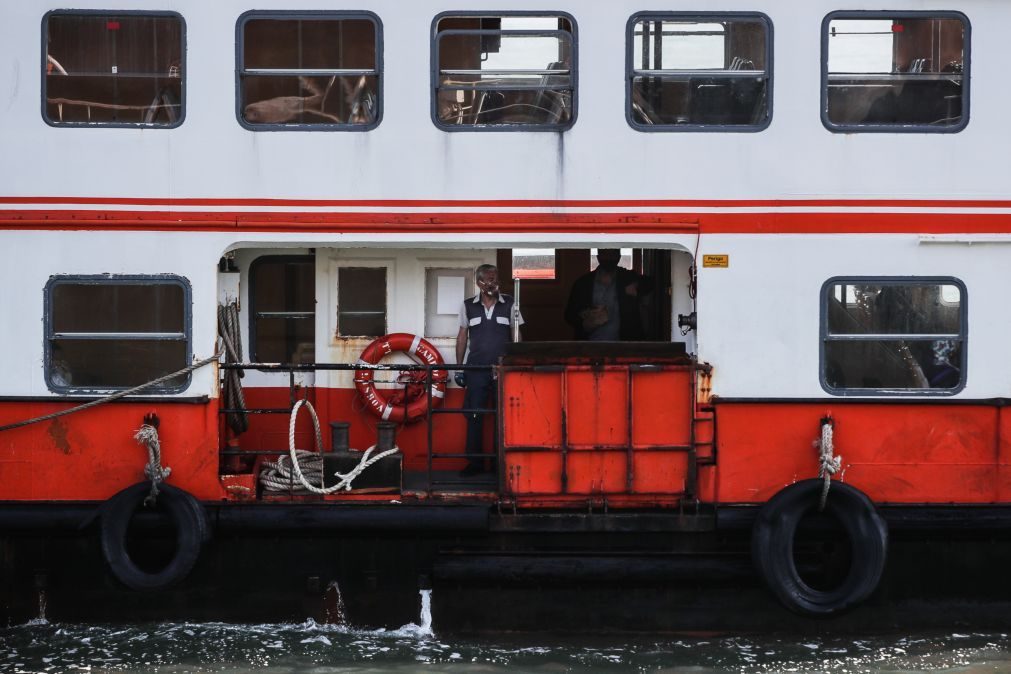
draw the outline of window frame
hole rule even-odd
[[[41,23],[41,82],[40,91],[42,120],[49,126],[55,128],[116,128],[165,130],[178,128],[185,122],[187,109],[187,89],[186,82],[188,75],[187,52],[187,24],[181,13],[172,10],[82,9],[55,9],[47,11],[43,16]],[[180,72],[180,115],[176,122],[169,124],[156,124],[117,122],[61,122],[50,119],[47,113],[47,57],[49,52],[48,35],[48,25],[51,16],[87,16],[91,17],[112,16],[139,16],[173,18],[179,20],[181,37]]]
[[[311,254],[273,255],[260,255],[250,262],[248,273],[248,285],[247,300],[249,305],[248,330],[249,337],[248,341],[250,358],[255,362],[263,362],[258,359],[256,322],[258,317],[256,298],[254,291],[255,285],[255,275],[259,266],[269,263],[278,263],[299,262],[312,264],[314,269],[314,285],[315,287],[316,256]],[[317,301],[312,312],[273,312],[280,315],[272,316],[276,318],[306,318],[303,314],[311,313],[314,329],[314,347],[315,345],[315,335],[316,315],[315,306],[319,305]]]
[[[969,124],[971,97],[970,93],[971,73],[971,22],[965,13],[952,10],[839,10],[831,12],[824,17],[821,27],[821,53],[820,114],[823,126],[832,133],[935,133],[948,134],[961,132]],[[962,97],[962,120],[956,125],[940,127],[918,124],[837,124],[830,121],[828,114],[828,55],[830,22],[837,19],[895,19],[897,18],[926,19],[956,19],[962,22],[964,31],[963,48]]]
[[[283,11],[277,10],[248,10],[237,18],[235,32],[235,116],[239,125],[248,131],[259,132],[291,131],[298,132],[368,132],[378,127],[382,121],[384,112],[384,99],[383,24],[378,15],[370,11],[328,10]],[[367,124],[330,123],[314,124],[295,123],[289,124],[250,124],[243,119],[243,86],[242,81],[245,70],[243,28],[248,21],[256,19],[304,20],[351,19],[368,20],[374,25],[375,33],[376,116],[374,121]],[[346,69],[358,72],[360,69]]]
[[[172,274],[155,274],[151,275],[127,274],[76,275],[52,275],[44,287],[44,350],[43,367],[46,386],[52,392],[62,394],[90,394],[101,392],[129,390],[133,386],[99,386],[95,387],[61,386],[53,382],[52,343],[55,334],[53,330],[53,289],[60,285],[173,285],[180,287],[183,292],[183,340],[186,344],[185,355],[185,365],[191,364],[193,358],[192,313],[192,288],[187,278]],[[177,386],[153,386],[137,395],[176,393],[184,392],[191,385],[192,373],[187,373],[182,383]],[[109,337],[96,337],[92,339],[106,340],[117,339],[129,341],[130,337],[114,337],[123,333],[108,332]],[[177,341],[170,337],[135,337],[135,339]]]
[[[963,391],[968,381],[968,295],[965,283],[960,279],[949,276],[836,276],[825,281],[819,294],[819,381],[823,390],[833,396],[848,397],[871,396],[904,397],[951,397]],[[859,334],[830,336],[828,332],[828,302],[832,287],[840,284],[849,285],[908,286],[953,285],[960,289],[959,341],[961,346],[960,365],[961,378],[958,386],[948,389],[933,388],[911,389],[887,388],[834,388],[826,381],[826,346],[829,341],[870,341]],[[903,333],[895,333],[896,342],[901,340]]]
[[[551,10],[513,10],[491,11],[487,10],[471,11],[461,9],[440,12],[432,20],[430,33],[430,114],[433,124],[439,129],[446,132],[549,132],[562,133],[572,128],[578,118],[578,92],[579,58],[578,27],[575,17],[568,12]],[[568,121],[563,124],[520,124],[516,123],[460,125],[446,124],[439,119],[438,110],[439,74],[440,69],[439,54],[439,40],[441,34],[438,29],[439,22],[446,18],[494,18],[496,17],[551,17],[566,19],[571,26],[572,62],[570,71],[572,112]],[[477,33],[480,29],[464,30],[451,29],[453,34]],[[535,33],[548,31],[531,31]]]
[[[338,340],[374,340],[390,332],[390,318],[392,303],[393,278],[395,271],[395,262],[386,258],[342,258],[335,261],[331,268],[333,281],[332,289],[333,295],[332,314],[334,322],[332,332],[333,337]],[[380,335],[347,335],[341,334],[340,329],[341,304],[340,299],[340,269],[382,269],[385,274],[384,313],[384,333]]]
[[[686,132],[717,133],[755,133],[763,131],[771,125],[774,113],[774,26],[770,17],[763,12],[741,11],[718,12],[714,11],[687,12],[681,11],[642,11],[631,15],[626,23],[625,39],[626,43],[625,76],[625,117],[628,124],[633,130],[648,133]],[[632,80],[635,74],[634,61],[634,34],[636,23],[646,19],[672,20],[698,19],[702,22],[717,22],[721,20],[756,19],[765,24],[767,32],[766,48],[767,114],[763,123],[755,125],[734,125],[720,124],[646,125],[636,122],[632,113]]]

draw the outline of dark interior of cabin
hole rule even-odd
[[[880,27],[868,32],[864,27],[850,28],[851,20],[833,20],[828,39],[830,55],[836,40],[859,39],[867,33],[880,32],[891,35],[892,51],[891,68],[886,72],[829,72],[827,111],[829,122],[842,125],[859,124],[879,125],[902,124],[948,126],[961,122],[963,99],[962,76],[964,68],[964,25],[959,19],[923,19],[899,18],[879,21]]]
[[[633,117],[637,124],[650,125],[703,124],[720,125],[759,125],[766,116],[767,62],[767,29],[762,21],[738,19],[711,23],[642,20],[636,23],[634,29],[639,51],[632,55],[636,70],[657,72],[649,75],[633,75],[631,87]],[[700,42],[718,40],[722,43],[722,59],[704,64],[686,63],[679,59],[681,52],[696,53],[704,49]]]
[[[46,117],[52,123],[120,122],[125,123],[171,124],[180,120],[182,111],[183,23],[178,16],[124,15],[74,15],[52,14],[45,23],[48,46],[46,68]]]
[[[241,104],[243,121],[252,124],[368,124],[377,120],[378,69],[376,25],[368,18],[287,19],[253,16],[242,24]]]
[[[437,50],[439,77],[437,103],[439,120],[446,124],[540,124],[559,125],[571,120],[573,48],[571,21],[563,17],[507,17],[505,26],[502,17],[476,17],[457,16],[440,19],[437,26]],[[528,63],[527,51],[547,54],[543,63]],[[522,29],[526,34],[510,33]],[[536,30],[544,32],[532,34]]]

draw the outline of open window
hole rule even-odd
[[[574,19],[564,14],[538,15],[525,13],[493,14],[478,13],[460,14],[441,14],[433,24],[434,42],[433,46],[434,82],[433,119],[443,130],[562,130],[572,125],[575,115],[576,56]]]
[[[378,18],[368,13],[311,12],[298,14],[255,11],[244,14],[238,22],[237,33],[239,48],[237,113],[241,124],[252,130],[369,130],[378,125],[381,117],[381,59],[380,26]]]
[[[45,289],[46,322],[45,367],[47,386],[56,392],[82,392],[131,388],[185,368],[190,362],[191,301],[189,284],[180,277],[146,276],[70,276],[51,278]],[[183,375],[145,392],[177,392],[188,386],[189,375]]]
[[[627,31],[627,117],[633,128],[644,131],[697,131],[701,130],[756,131],[767,127],[771,118],[771,23],[765,15],[740,13],[720,14],[645,13],[633,16],[629,21]]]
[[[822,289],[822,383],[827,392],[838,395],[894,394],[954,394],[965,386],[966,356],[966,298],[964,285],[956,279],[912,278],[843,278],[829,280]]]
[[[823,20],[822,87],[822,115],[824,124],[832,131],[894,131],[955,132],[964,128],[968,120],[969,47],[970,27],[966,16],[955,12],[834,12]]]
[[[64,11],[47,12],[43,20],[43,118],[53,126],[114,126],[175,127],[182,123],[184,115],[184,22],[179,14],[168,12],[132,12]]]

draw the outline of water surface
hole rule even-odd
[[[398,630],[364,630],[307,622],[299,624],[238,625],[218,623],[172,623],[123,626],[34,623],[0,630],[0,672],[263,672],[267,673],[402,672],[670,672],[698,674],[732,672],[956,672],[1011,671],[1011,641],[1005,633],[951,633],[844,638],[741,635],[705,637],[614,637],[537,634],[455,638],[432,633],[427,627],[410,624]]]

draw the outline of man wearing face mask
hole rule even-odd
[[[576,339],[600,341],[632,341],[645,339],[639,308],[639,297],[652,291],[654,281],[635,272],[618,266],[621,256],[620,249],[599,249],[597,254],[598,268],[578,278],[572,287],[565,311],[565,319],[574,328]]]
[[[456,358],[458,363],[492,366],[496,364],[512,340],[513,325],[523,326],[523,318],[514,307],[514,298],[500,293],[496,266],[485,264],[477,268],[475,276],[479,291],[477,295],[464,301],[460,310],[460,326],[456,343]],[[466,386],[464,409],[494,408],[496,401],[496,383],[490,366],[488,370],[473,370],[456,372],[456,383]],[[467,413],[467,442],[468,466],[461,472],[462,476],[472,476],[484,472],[483,442],[484,419],[487,415]]]

